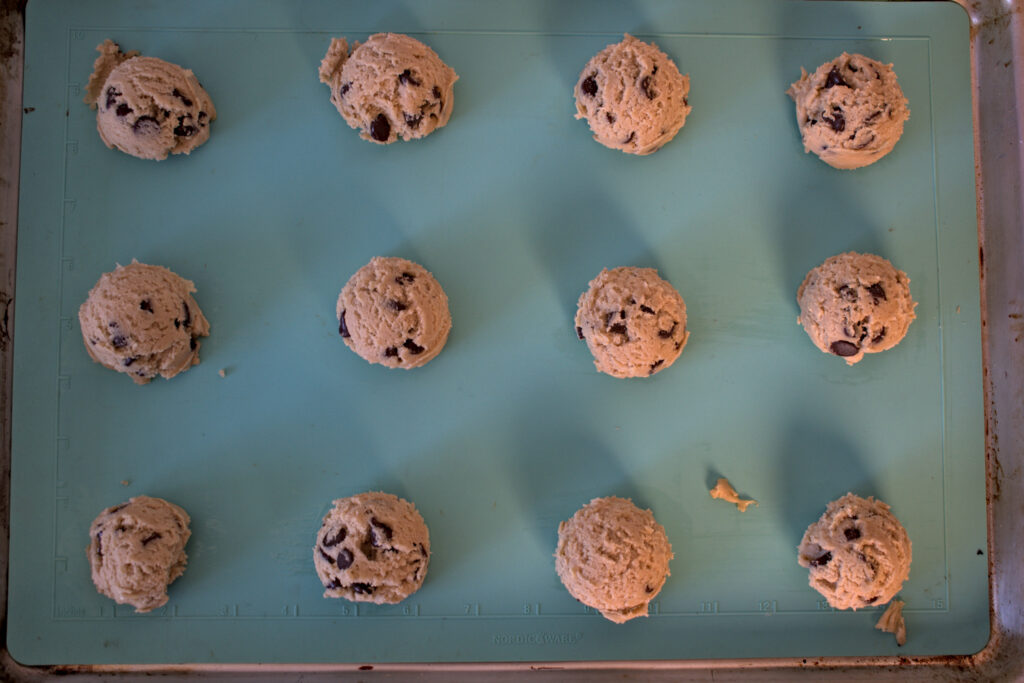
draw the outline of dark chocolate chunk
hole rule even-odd
[[[412,129],[416,129],[422,120],[422,115],[412,115],[403,112],[404,119],[408,127]]]
[[[191,337],[190,340],[190,350],[196,350],[197,346],[197,341],[195,337]]]
[[[653,100],[655,98],[655,94],[651,88],[651,76],[645,76],[641,82],[641,88],[646,96],[649,100]]]
[[[133,111],[131,107],[124,103],[122,103],[117,106],[116,113],[117,117],[123,117],[127,115]]]
[[[608,112],[606,112],[606,118],[609,124],[614,124],[616,120],[616,117],[612,114]]]
[[[841,132],[845,130],[845,117],[841,111],[834,111],[831,118],[824,114],[820,118],[829,124],[835,132]]]
[[[432,93],[435,98],[440,99],[442,95],[441,91],[438,86],[434,85],[432,88]],[[443,108],[443,102],[442,104],[442,110]]]
[[[202,121],[209,115],[204,111],[200,111],[197,117],[197,119],[201,126],[205,126],[206,124]]]
[[[176,329],[179,329],[181,324],[180,320],[176,318],[174,320],[174,325]]]
[[[625,319],[626,318],[626,314],[625,310],[620,310],[619,313],[619,315],[621,319]]]
[[[132,357],[126,358],[123,360],[123,364],[126,368],[127,367],[131,366],[138,357]]]
[[[318,548],[320,554],[324,559],[324,560],[331,564],[335,564],[335,559],[331,556],[326,553],[322,547]]]
[[[856,302],[859,298],[856,289],[844,284],[837,290],[838,295],[844,300],[848,302]]]
[[[877,344],[884,340],[887,332],[887,328],[883,327],[876,336],[871,339],[872,344]]]
[[[654,592],[654,588],[649,585],[645,585],[645,592],[648,593],[652,593]]]
[[[661,365],[663,365],[664,361],[663,359],[659,359],[650,365],[649,374],[653,374]]]
[[[345,527],[341,527],[333,538],[326,535],[322,543],[326,547],[332,547],[344,541],[347,535],[347,530]]]
[[[838,356],[847,357],[856,355],[859,351],[859,347],[851,342],[843,340],[837,340],[839,341],[832,342],[829,348],[832,353]]]
[[[672,326],[669,330],[658,330],[658,337],[666,339],[671,338],[678,324],[677,322],[674,322]]]
[[[193,107],[193,101],[184,95],[176,88],[174,88],[172,93],[175,97],[179,98],[186,107]]]
[[[650,308],[650,307],[643,304],[640,305],[640,310],[645,313],[650,314],[655,314],[655,313],[654,309]]]
[[[102,547],[101,545],[102,531],[98,531],[96,535],[96,550],[98,558],[102,558]],[[981,552],[979,549],[979,554]]]
[[[148,299],[140,301],[140,309],[146,311],[151,312],[152,314],[153,310],[151,304],[151,303]]]
[[[581,91],[585,94],[592,97],[596,95],[598,90],[598,87],[594,78],[596,73],[589,76],[582,81],[580,87]]]
[[[112,87],[108,87],[106,91],[106,98],[105,109],[108,109],[116,103],[116,98],[123,94]]]
[[[856,528],[852,527],[844,530],[845,537],[848,541],[852,541],[857,539],[861,537],[861,532]]]
[[[412,274],[404,271],[401,275],[396,277],[395,280],[398,283],[403,285],[408,283],[412,283],[415,279],[415,276]]]
[[[382,142],[386,142],[389,138],[391,130],[390,123],[385,115],[381,113],[376,116],[370,124],[370,134],[373,139]]]
[[[371,543],[374,547],[382,547],[385,542],[389,542],[392,538],[393,532],[392,528],[388,525],[379,521],[376,517],[371,517],[370,533]]]
[[[604,323],[606,327],[610,325],[612,319],[615,315],[616,311],[614,311],[606,313]]]
[[[122,348],[128,345],[127,339],[122,335],[116,335],[112,338],[111,342],[114,348]]]
[[[341,85],[339,89],[339,97],[343,97],[349,90],[351,86],[351,82],[348,82]]]
[[[879,598],[881,596],[872,596],[864,601],[868,604],[872,604],[876,602]]]
[[[881,283],[874,283],[866,288],[873,298],[873,303],[877,305],[880,300],[887,300],[886,293]]]
[[[371,585],[366,583],[356,582],[351,585],[351,587],[356,594],[366,594],[368,595],[374,592],[375,587]]]
[[[141,543],[145,547],[148,543],[163,537],[159,532],[154,532],[142,540]]]
[[[582,327],[578,326],[576,328],[576,332],[579,339],[580,340],[584,340],[584,336],[583,334]]]
[[[825,552],[824,554],[816,558],[812,558],[808,563],[813,567],[818,567],[826,565],[832,560],[832,552]]]
[[[344,338],[349,338],[350,336],[349,330],[347,329],[346,322],[345,318],[346,310],[343,310],[340,315],[339,320],[339,334]]]
[[[331,582],[324,584],[325,588],[330,589],[338,589],[342,587],[340,580],[336,578],[332,578]]]
[[[175,136],[180,137],[190,137],[196,134],[199,129],[194,125],[184,123],[185,116],[178,116],[178,124],[172,131]]]
[[[423,352],[426,348],[417,344],[411,339],[406,339],[403,345],[412,355],[417,355]]]
[[[841,86],[848,86],[839,71],[838,66],[833,66],[827,77],[826,82],[824,87],[827,89],[838,85]]]
[[[636,134],[634,130],[623,143],[623,144],[627,144],[631,142],[635,139]]]
[[[184,312],[184,317],[183,324],[186,328],[190,327],[192,319],[190,309],[187,303],[183,301],[182,303]]]
[[[385,357],[398,357],[398,351],[397,347],[387,347],[384,352]]]
[[[159,134],[160,128],[160,123],[152,116],[145,115],[138,118],[133,125],[133,132],[138,135],[146,136]]]
[[[410,69],[405,69],[398,77],[399,83],[403,85],[410,84],[414,86],[418,86],[422,83],[413,77]]]
[[[869,124],[873,123],[876,119],[882,115],[882,111],[879,110],[874,112],[864,119],[864,123]]]
[[[626,325],[622,323],[615,323],[609,327],[609,331],[614,334],[620,334],[629,336]]]
[[[407,309],[409,307],[407,305],[397,300],[393,299],[388,299],[386,303],[387,308],[393,311],[399,312]]]
[[[346,548],[342,548],[337,555],[337,564],[338,568],[343,570],[348,568],[353,563],[354,557],[351,551]]]
[[[124,525],[118,525],[115,530],[119,533],[123,533],[128,530],[127,529]]]

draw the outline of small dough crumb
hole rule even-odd
[[[745,512],[748,507],[752,504],[758,506],[758,501],[751,499],[741,499],[736,491],[726,478],[719,478],[714,488],[711,489],[709,493],[712,498],[725,500],[736,505],[740,512]]]
[[[904,645],[906,641],[906,627],[902,612],[905,602],[898,600],[893,600],[877,622],[875,628],[895,635],[898,647]]]
[[[128,486],[131,484],[131,480],[125,479],[126,480],[121,480],[120,484],[123,486]]]
[[[218,375],[222,378],[226,377],[226,368],[222,368],[218,370]]]

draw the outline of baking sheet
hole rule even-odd
[[[795,561],[795,544],[829,500],[850,490],[889,501],[914,541],[914,565],[903,591],[911,637],[901,654],[973,653],[988,640],[981,381],[966,14],[954,4],[792,3],[525,3],[512,8],[490,3],[204,3],[155,8],[147,4],[33,2],[28,9],[24,131],[18,265],[19,302],[16,324],[9,649],[23,663],[564,660],[896,653],[892,637],[871,629],[878,612],[838,613],[824,608]],[[199,366],[174,380],[139,387],[87,360],[74,312],[100,273],[133,258],[168,266],[194,281],[212,329]],[[315,71],[331,35],[358,39],[378,30],[404,31],[425,40],[460,74],[452,123],[424,141],[382,148],[363,142],[337,116]],[[104,149],[81,95],[98,43],[107,38],[194,69],[219,108],[211,141],[190,156],[153,164]],[[654,509],[677,553],[651,617],[617,627],[584,610],[559,586],[552,560],[557,524],[593,496],[622,494]],[[322,600],[310,557],[313,535],[332,498],[372,488],[389,490],[417,502],[431,529],[433,558],[425,587],[401,606],[377,607]],[[890,157],[861,171],[837,172],[802,152],[785,87],[800,74],[844,50],[894,62],[912,111],[904,137]],[[656,41],[691,78],[693,113],[678,138],[652,157],[634,158],[599,147],[573,115],[571,87],[585,60],[626,31]],[[405,255],[431,268],[449,294],[455,327],[444,353],[423,369],[401,374],[363,363],[338,340],[332,304],[347,277],[375,254]],[[676,366],[649,379],[624,382],[597,374],[571,325],[576,298],[602,266],[654,265],[687,298],[692,339]],[[848,248],[881,253],[910,274],[919,317],[901,346],[849,368],[814,349],[796,323],[795,290],[807,269]],[[190,565],[164,612],[140,617],[94,593],[84,552],[89,522],[101,508],[141,493],[174,499],[193,515]],[[719,472],[762,503],[744,516],[705,493]]]

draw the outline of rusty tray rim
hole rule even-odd
[[[241,680],[279,680],[283,678],[338,680],[372,675],[378,679],[455,680],[513,680],[528,674],[534,679],[583,680],[636,678],[646,680],[790,680],[797,676],[813,676],[816,680],[857,679],[889,674],[913,680],[1024,680],[1024,545],[1019,539],[1024,517],[1024,433],[1024,345],[1024,196],[1024,0],[950,0],[964,7],[970,22],[982,323],[983,385],[985,399],[987,506],[991,638],[985,648],[972,655],[917,657],[852,657],[778,658],[620,662],[496,662],[481,664],[432,664],[136,665],[25,667],[0,645],[0,674],[5,680],[40,681],[71,675],[80,680],[96,680],[112,675],[121,680],[192,675],[207,678]],[[12,341],[22,105],[25,0],[0,0],[0,570],[0,635],[6,643],[9,522]]]

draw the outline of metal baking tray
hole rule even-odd
[[[512,675],[528,667],[591,676],[602,671],[705,675],[709,670],[835,671],[899,665],[914,675],[1013,675],[1021,615],[999,568],[1016,546],[999,544],[1007,490],[1019,485],[1018,453],[999,449],[1019,427],[1018,341],[1019,205],[1011,194],[1021,158],[986,185],[986,159],[1008,165],[1005,139],[985,132],[1020,120],[1014,108],[982,107],[985,78],[1003,78],[998,96],[1013,94],[1012,12],[950,3],[789,2],[489,3],[78,3],[38,0],[27,5],[22,102],[4,87],[22,132],[17,246],[19,308],[6,304],[12,446],[7,668],[13,675],[194,670],[224,675],[377,672]],[[100,272],[134,257],[170,266],[192,280],[213,328],[200,365],[175,380],[139,388],[87,361],[73,313]],[[331,35],[360,38],[383,29],[425,39],[460,74],[452,123],[424,141],[382,149],[357,139],[331,108],[314,71]],[[822,607],[792,555],[803,528],[846,489],[890,501],[915,542],[911,577],[904,589],[911,635],[904,649],[872,628],[877,612],[836,613]],[[677,550],[672,573],[649,618],[617,628],[583,609],[560,588],[551,559],[556,525],[592,496],[615,493],[653,508]],[[107,38],[194,69],[219,107],[212,139],[191,156],[153,165],[104,149],[80,95],[98,43]],[[379,607],[324,601],[309,560],[312,533],[332,497],[383,487],[416,501],[431,528],[434,559],[424,589],[400,606]],[[835,172],[801,151],[784,86],[843,49],[894,62],[912,111],[904,138],[884,161],[858,172]],[[677,139],[653,156],[638,160],[599,147],[572,114],[571,86],[585,59],[625,31],[660,44],[691,77],[694,112]],[[455,325],[447,350],[426,368],[405,374],[368,366],[342,347],[334,329],[333,300],[348,274],[378,252],[405,255],[430,267],[448,291]],[[693,338],[676,366],[648,380],[624,383],[596,374],[570,326],[575,299],[598,269],[627,263],[656,266],[687,298]],[[794,290],[808,268],[847,248],[883,253],[911,275],[919,316],[902,345],[849,369],[813,349],[795,322]],[[84,558],[85,530],[98,509],[141,492],[184,504],[194,518],[189,567],[162,613],[137,617],[94,593]],[[707,497],[707,484],[721,473],[762,502],[745,516]],[[12,28],[10,63],[22,68],[17,7],[3,15]],[[1002,71],[978,67],[1003,49]]]

